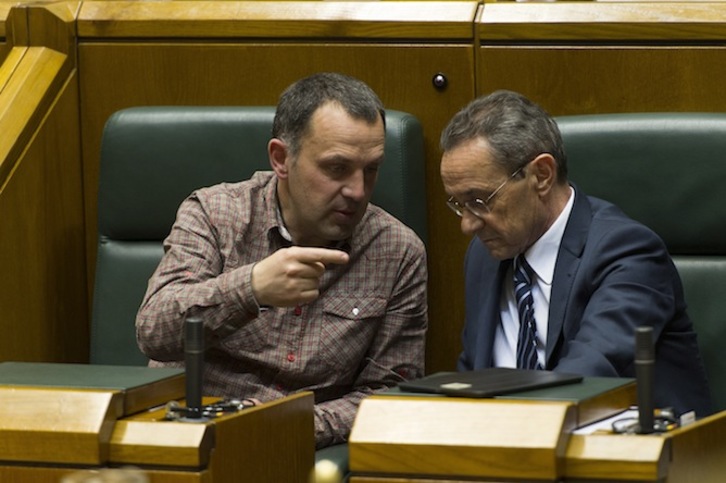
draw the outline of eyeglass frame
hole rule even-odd
[[[446,204],[457,216],[462,217],[464,216],[464,208],[478,218],[482,218],[479,207],[483,207],[486,211],[487,214],[492,212],[492,208],[489,204],[494,197],[513,179],[530,163],[527,163],[516,170],[506,179],[485,199],[475,198],[467,201],[462,204],[452,196],[447,199]],[[476,204],[476,208],[472,209],[471,204]]]

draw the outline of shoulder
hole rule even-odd
[[[369,204],[367,211],[353,235],[353,244],[382,256],[409,255],[425,257],[425,248],[422,240],[413,230],[395,217],[376,205]]]
[[[191,196],[205,203],[219,203],[232,200],[241,200],[265,192],[268,188],[274,177],[274,173],[267,171],[254,173],[252,177],[246,180],[237,182],[225,182],[207,187],[200,188],[193,192]]]
[[[592,208],[592,227],[591,225],[592,236],[610,238],[625,238],[664,245],[663,241],[651,228],[640,222],[630,217],[617,206],[610,202],[594,197],[587,196],[587,200]]]
[[[253,210],[263,208],[268,204],[269,192],[274,192],[274,187],[270,190],[270,185],[274,180],[273,172],[257,172],[250,178],[241,182],[222,183],[198,189],[191,194],[187,201],[197,205],[211,218],[219,221],[236,219],[240,216],[248,217]]]
[[[629,246],[638,245],[656,247],[664,247],[665,245],[661,239],[652,229],[628,216],[624,211],[611,202],[595,197],[586,195],[575,186],[575,201],[565,231],[562,241],[563,247],[577,256],[584,248],[611,243],[616,244],[623,243]]]
[[[591,277],[596,280],[609,274],[621,274],[637,278],[650,277],[657,277],[664,283],[675,276],[675,269],[665,243],[657,233],[647,226],[631,218],[613,204],[597,198],[589,197],[588,201],[591,207],[591,220],[587,226],[585,239],[581,250],[571,250],[580,253],[586,270],[592,270]],[[563,239],[563,245],[570,248],[577,245],[570,240]],[[577,226],[570,232],[573,238],[577,237]]]

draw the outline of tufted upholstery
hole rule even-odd
[[[726,114],[683,113],[614,114],[558,117],[557,121],[563,134],[571,180],[588,194],[614,202],[633,218],[649,226],[663,238],[681,274],[690,315],[696,328],[716,407],[720,410],[726,409],[726,360],[723,356],[722,345],[726,338],[726,196],[722,186],[726,180]]]

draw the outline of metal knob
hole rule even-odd
[[[432,81],[433,86],[438,90],[443,90],[447,87],[448,83],[448,80],[444,73],[439,72],[433,76]]]

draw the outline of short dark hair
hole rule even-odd
[[[375,92],[363,82],[355,78],[343,74],[342,73],[317,73],[297,81],[288,87],[281,95],[277,106],[272,129],[272,136],[282,140],[287,144],[291,155],[295,157],[300,147],[302,137],[309,128],[310,120],[317,109],[328,102],[338,103],[352,118],[364,120],[371,124],[375,123],[379,116],[385,124],[385,114],[383,104]]]
[[[506,90],[498,90],[486,96],[479,97],[471,102],[454,116],[442,133],[440,141],[441,151],[446,152],[473,138],[482,138],[489,144],[495,162],[509,172],[514,172],[543,152],[551,154],[557,162],[557,177],[559,182],[565,182],[567,178],[567,162],[560,131],[555,121],[544,109],[521,94]]]

